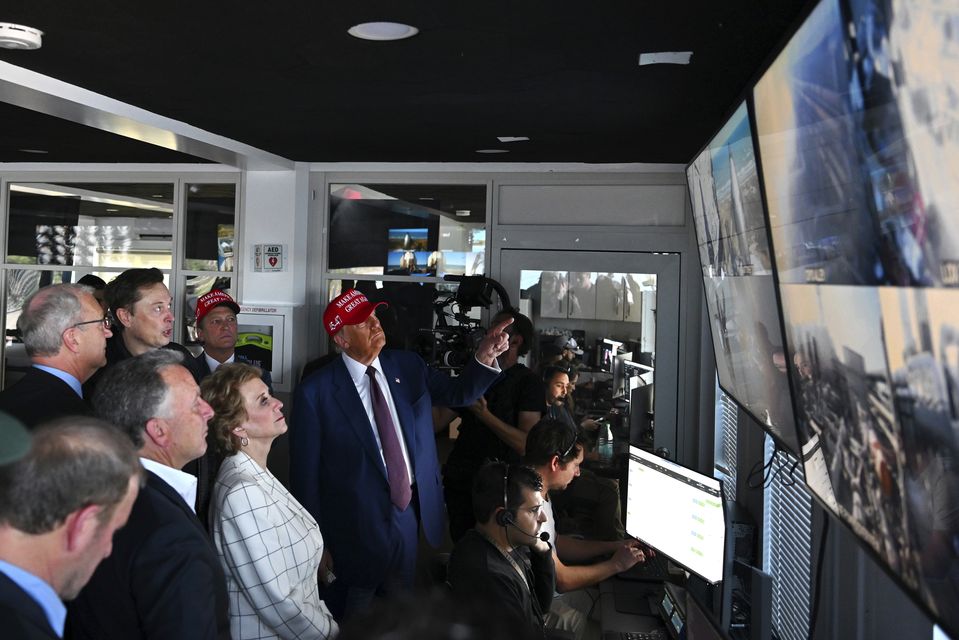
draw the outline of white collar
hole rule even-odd
[[[147,458],[140,457],[141,463],[146,470],[152,472],[165,482],[184,500],[191,510],[195,512],[195,506],[198,481],[196,477],[190,474]]]
[[[359,386],[365,379],[368,366],[361,363],[352,358],[343,351],[342,355],[344,363],[346,366],[349,374],[356,386]],[[378,357],[369,365],[376,370],[380,380],[385,380],[382,366]]]
[[[211,373],[216,371],[218,367],[224,364],[229,364],[235,362],[235,352],[224,362],[222,363],[215,359],[211,357],[208,353],[204,351],[203,354],[209,369],[210,369]]]

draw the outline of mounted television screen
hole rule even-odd
[[[724,391],[743,407],[777,442],[798,457],[799,452],[786,372],[787,366],[769,252],[752,139],[746,106],[744,102],[726,124],[686,170],[703,273],[703,278],[719,382]]]
[[[955,99],[959,85],[958,6],[871,0],[825,0],[816,7],[755,87],[754,103],[758,142],[778,279],[798,430],[803,445],[806,481],[818,498],[855,532],[888,571],[954,637],[959,637],[959,404],[959,180],[959,127]]]

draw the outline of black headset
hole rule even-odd
[[[508,483],[510,468],[509,463],[503,463],[504,470],[503,481],[503,509],[495,515],[496,524],[504,528],[515,523],[515,518],[508,504]]]

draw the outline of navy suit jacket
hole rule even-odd
[[[348,585],[373,587],[381,583],[392,551],[389,536],[392,509],[387,474],[369,419],[342,358],[338,358],[302,381],[295,392],[291,434],[291,485],[293,494],[318,522],[334,562],[334,573]],[[428,367],[416,353],[384,349],[379,357],[397,412],[414,474],[418,514],[426,537],[434,547],[442,542],[445,530],[444,507],[431,410],[432,405],[461,406],[472,404],[499,375],[473,360],[457,379]]]
[[[0,393],[0,409],[12,415],[31,428],[40,424],[59,417],[74,415],[88,415],[92,413],[89,405],[65,382],[52,374],[31,366],[22,379]]]
[[[27,593],[18,585],[5,575],[0,572],[0,621],[2,621],[2,637],[20,640],[60,640],[59,636],[53,631],[41,606]]]
[[[112,554],[100,563],[91,579],[75,600],[68,604],[67,635],[74,640],[134,640],[138,638],[168,638],[217,639],[230,637],[227,594],[223,571],[212,544],[195,515],[172,487],[151,472],[144,487],[140,490],[126,525],[114,534]]]

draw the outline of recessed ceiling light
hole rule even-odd
[[[531,139],[526,136],[498,136],[497,139],[502,143],[508,143],[515,142],[528,141]]]
[[[120,210],[116,208],[106,208],[105,210],[108,212],[117,212]]]
[[[415,36],[418,32],[417,28],[406,24],[391,22],[368,22],[355,25],[348,30],[349,34],[357,38],[374,41],[392,41],[399,40]]]
[[[0,22],[0,48],[19,50],[34,50],[39,49],[42,45],[42,38],[43,32],[32,27],[4,22]]]
[[[455,211],[455,215],[459,217],[469,217],[471,213],[471,210],[467,210],[461,209],[462,210],[457,210]]]
[[[509,151],[505,149],[480,149],[475,151],[476,153],[487,154],[495,154],[508,153]]]
[[[166,197],[162,194],[152,194],[152,197],[155,198],[163,198]]]
[[[639,56],[639,66],[643,66],[657,64],[665,64],[688,65],[693,54],[693,51],[683,51],[681,52],[653,52],[641,53]]]
[[[46,154],[49,152],[48,151],[40,149],[29,149],[26,148],[22,149],[17,150],[24,153],[35,154]]]

